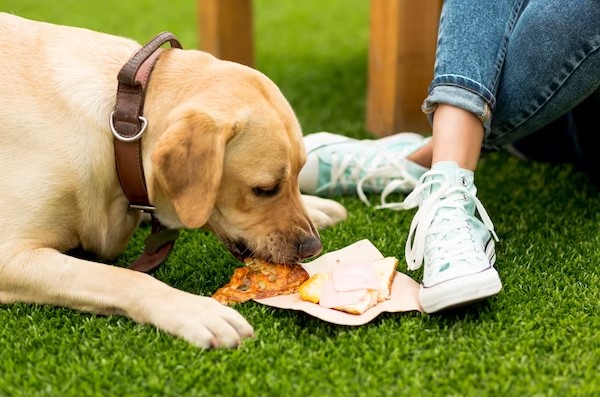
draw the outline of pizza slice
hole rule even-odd
[[[235,269],[233,274],[229,282],[214,293],[212,297],[222,303],[228,305],[236,303],[241,303],[253,299],[261,299],[281,295],[294,293],[298,291],[298,287],[310,277],[300,264],[276,264],[255,258],[246,258],[244,261],[245,266]]]

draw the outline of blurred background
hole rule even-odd
[[[254,67],[267,75],[279,86],[294,108],[306,134],[325,130],[357,137],[367,137],[371,134],[365,128],[365,102],[367,90],[367,76],[369,25],[369,0],[313,0],[291,1],[253,0]],[[27,18],[82,27],[132,38],[143,44],[162,31],[170,31],[178,37],[185,48],[200,48],[198,4],[196,0],[173,0],[166,2],[151,0],[68,0],[52,1],[26,0],[0,0],[0,11],[16,14]]]

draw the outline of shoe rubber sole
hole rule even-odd
[[[502,284],[499,276],[494,266],[490,267],[478,273],[468,275],[443,282],[430,287],[421,286],[419,293],[419,298],[424,312],[429,313],[434,313],[442,310],[461,306],[481,300],[497,294],[502,290]]]

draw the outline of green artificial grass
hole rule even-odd
[[[521,162],[501,152],[483,157],[477,176],[479,196],[493,220],[499,237],[497,267],[504,284],[503,292],[487,301],[438,315],[408,314],[384,314],[361,328],[331,325],[300,312],[280,310],[249,302],[236,307],[254,326],[257,334],[235,350],[201,350],[149,326],[138,325],[125,318],[96,316],[62,308],[22,304],[0,305],[0,396],[465,396],[600,396],[600,204],[597,191],[585,176],[568,167]],[[256,67],[273,79],[289,99],[307,133],[325,130],[362,138],[371,137],[364,127],[368,42],[368,0],[284,1],[255,0]],[[174,0],[170,2],[106,0],[70,1],[0,0],[0,10],[35,19],[80,26],[135,38],[144,43],[162,30],[175,32],[187,49],[198,46],[195,0]],[[155,273],[156,278],[188,292],[209,295],[226,282],[238,263],[214,236],[204,231],[184,231],[168,264]],[[396,256],[403,264],[405,240],[413,212],[378,211],[349,196],[339,199],[350,211],[348,221],[321,232],[325,251],[335,250],[366,237],[386,255]],[[141,228],[117,264],[124,265],[137,256],[147,229]],[[418,280],[422,271],[409,274]]]

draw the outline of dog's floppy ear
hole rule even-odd
[[[222,175],[226,141],[232,136],[233,125],[218,125],[215,120],[205,113],[190,111],[171,125],[160,139],[152,155],[153,168],[156,179],[171,201],[182,223],[189,228],[197,228],[203,226],[209,218],[214,205]]]

